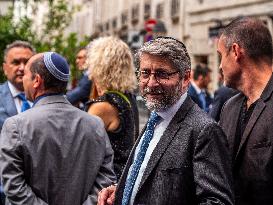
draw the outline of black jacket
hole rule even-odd
[[[220,123],[227,137],[229,144],[231,154],[236,156],[233,162],[233,170],[235,189],[236,205],[266,205],[273,204],[273,150],[272,148],[273,138],[273,78],[272,76],[257,103],[248,122],[244,131],[238,151],[235,153],[234,148],[235,134],[238,122],[241,107],[245,97],[242,93],[238,94],[229,100],[225,105],[221,114]]]

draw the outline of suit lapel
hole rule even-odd
[[[147,166],[145,170],[139,186],[139,191],[145,182],[152,171],[155,167],[173,139],[176,135],[176,134],[180,127],[180,123],[185,117],[188,112],[192,107],[194,104],[190,97],[188,96],[185,101],[179,109],[172,120],[171,121],[169,125],[163,134],[157,145],[153,151]]]
[[[273,77],[272,75],[264,90],[261,95],[260,99],[259,99],[251,116],[243,134],[239,148],[236,155],[236,159],[238,157],[239,153],[243,146],[246,142],[255,124],[259,118],[266,106],[266,104],[265,102],[269,99],[272,94],[273,90]]]
[[[14,116],[14,115],[18,114],[17,111],[15,103],[13,99],[13,97],[8,86],[8,83],[7,82],[3,84],[2,97],[3,102],[2,102],[4,107],[5,107],[6,110],[8,115],[10,116]]]
[[[237,115],[231,115],[231,119],[230,117],[229,121],[230,122],[229,125],[224,129],[227,130],[226,136],[233,136],[231,137],[227,137],[228,143],[232,154],[233,153],[235,152],[234,147],[236,132],[237,127],[239,118],[242,105],[244,101],[245,96],[244,95],[240,93],[240,98],[238,98],[238,100],[234,102],[234,104],[238,104],[238,106],[232,106],[230,110],[227,111],[230,113],[236,113]],[[235,118],[233,117],[235,116]]]
[[[255,107],[255,108],[250,118],[248,123],[247,124],[241,140],[236,156],[236,158],[237,158],[240,151],[243,146],[246,142],[254,125],[258,119],[265,107],[266,106],[264,102],[259,100],[259,101]]]

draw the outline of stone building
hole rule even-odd
[[[85,0],[84,4],[89,3],[92,13],[89,17],[85,17],[82,22],[78,21],[76,25],[80,29],[83,25],[88,32],[84,34],[99,36],[114,34],[119,36],[126,41],[133,47],[138,47],[150,35],[156,36],[161,34],[171,36],[183,41],[186,45],[191,55],[193,67],[198,63],[205,63],[213,70],[213,78],[212,89],[216,89],[217,85],[217,77],[219,61],[216,49],[217,42],[216,35],[220,27],[225,25],[238,16],[255,16],[263,19],[273,34],[273,0],[111,0]],[[155,26],[156,32],[151,33],[150,29]],[[156,22],[160,24],[157,29]],[[88,26],[93,27],[88,30]]]
[[[184,42],[188,48],[192,61],[192,67],[199,63],[207,64],[213,70],[213,81],[211,85],[212,90],[217,89],[217,80],[219,60],[216,50],[217,42],[216,36],[219,29],[228,23],[233,19],[240,16],[255,16],[261,18],[266,24],[273,35],[273,0],[69,0],[70,5],[78,6],[79,10],[74,15],[70,25],[65,32],[76,32],[81,40],[86,36],[94,38],[98,36],[113,35],[117,35],[125,41],[134,49],[138,47],[145,41],[153,37],[160,35],[165,35],[174,37]]]

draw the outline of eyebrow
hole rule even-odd
[[[165,71],[166,69],[167,68],[159,67],[154,68],[159,71]],[[151,70],[151,68],[150,68],[144,67],[146,68],[142,68],[139,70]],[[166,70],[166,72],[167,72],[167,71]]]

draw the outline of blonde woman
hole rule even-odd
[[[88,46],[87,62],[90,74],[89,78],[93,81],[93,87],[91,95],[91,100],[86,106],[88,113],[99,116],[103,120],[114,151],[114,170],[118,178],[121,176],[124,167],[134,143],[135,139],[138,135],[138,112],[135,98],[133,92],[137,84],[131,51],[127,45],[119,39],[114,37],[102,37],[91,42]]]

